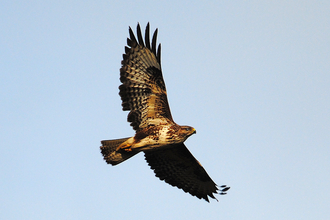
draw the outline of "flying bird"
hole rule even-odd
[[[230,187],[223,185],[219,188],[209,176],[205,170],[185,146],[184,142],[187,138],[196,133],[195,127],[187,126],[181,126],[175,123],[172,117],[169,106],[165,84],[162,73],[161,66],[161,46],[156,44],[158,29],[156,29],[150,42],[150,28],[148,23],[145,30],[145,40],[142,36],[140,25],[137,25],[137,39],[130,26],[129,29],[129,35],[123,56],[122,65],[120,72],[120,80],[122,84],[119,87],[119,92],[122,102],[122,107],[124,111],[129,111],[127,119],[130,124],[136,132],[136,136],[112,140],[102,140],[100,149],[105,161],[109,164],[116,165],[143,151],[147,162],[158,178],[192,195],[209,202],[208,196],[216,200],[213,194],[219,193],[223,196]]]

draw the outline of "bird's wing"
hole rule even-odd
[[[185,146],[183,143],[181,143],[171,146],[173,147],[164,148],[152,151],[145,151],[145,158],[149,165],[154,171],[156,175],[159,179],[163,180],[173,186],[175,186],[201,199],[202,198],[209,202],[208,196],[215,199],[213,193],[218,193],[217,191],[219,190],[217,186],[209,176],[205,170]],[[220,188],[220,194],[224,194],[230,188],[224,185]]]
[[[138,130],[142,129],[151,125],[167,124],[173,122],[168,102],[164,79],[163,78],[161,69],[160,58],[161,47],[159,43],[158,49],[156,49],[157,28],[153,35],[152,42],[150,45],[149,31],[150,33],[149,23],[148,22],[145,33],[145,42],[144,42],[139,23],[137,26],[137,41],[131,28],[129,28],[129,32],[130,36],[127,40],[128,47],[125,47],[125,54],[123,54],[122,66],[120,70],[120,79],[122,83],[119,88],[122,101],[122,106],[124,111],[129,110],[128,119],[133,129]]]

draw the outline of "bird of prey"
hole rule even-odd
[[[136,132],[135,136],[113,140],[105,140],[101,141],[101,152],[105,160],[109,164],[116,165],[143,151],[147,162],[158,178],[192,195],[209,202],[208,196],[216,200],[213,193],[218,193],[224,195],[230,187],[223,185],[219,188],[209,176],[205,170],[185,146],[184,142],[187,138],[196,133],[195,128],[188,126],[181,126],[175,123],[172,117],[169,106],[166,89],[161,68],[161,45],[156,45],[158,29],[155,30],[151,42],[150,39],[150,28],[148,22],[145,32],[145,40],[142,36],[140,25],[137,25],[137,39],[129,26],[129,37],[127,41],[128,46],[125,47],[125,54],[123,54],[122,66],[120,70],[120,80],[122,84],[119,87],[123,110],[129,112],[127,119],[130,124]]]

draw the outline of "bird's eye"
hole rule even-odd
[[[188,127],[184,129],[187,131],[190,131],[190,128]]]

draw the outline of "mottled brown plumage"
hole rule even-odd
[[[116,165],[142,151],[145,153],[146,160],[155,173],[160,179],[189,193],[194,196],[208,200],[208,196],[215,199],[213,193],[217,193],[219,189],[200,164],[189,151],[183,143],[187,138],[197,131],[189,126],[181,126],[176,124],[173,119],[170,110],[167,98],[165,83],[162,75],[160,57],[161,46],[156,47],[157,33],[157,28],[154,33],[150,45],[150,29],[148,22],[145,32],[145,40],[143,40],[140,25],[137,26],[137,40],[131,28],[129,28],[129,32],[130,36],[127,40],[128,47],[125,47],[125,54],[123,54],[122,66],[120,70],[120,80],[122,83],[119,87],[119,94],[122,100],[122,106],[124,111],[130,111],[127,118],[136,133],[134,137],[102,141],[101,152],[108,164]],[[225,194],[229,187],[222,185],[220,188],[220,194]]]

